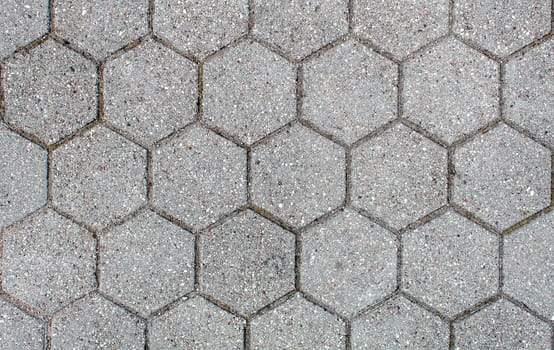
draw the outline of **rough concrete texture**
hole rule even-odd
[[[152,41],[147,41],[138,47],[107,63],[104,72],[104,113],[107,120],[111,122],[117,127],[127,132],[148,144],[153,143],[194,120],[197,110],[197,66],[190,61],[159,44]]]
[[[554,349],[553,240],[554,63],[553,0],[65,0],[0,0],[0,349],[16,350],[301,349]]]
[[[200,349],[204,350],[219,349],[243,349],[244,320],[220,308],[199,296],[195,296],[181,303],[161,316],[153,320],[149,328],[150,344],[151,348],[160,350],[183,349]]]
[[[271,310],[253,319],[251,323],[251,336],[252,348],[257,350],[266,349],[270,350],[285,349],[344,349],[345,326],[342,321],[322,308],[304,299],[300,294],[296,294],[293,298]]]
[[[81,128],[96,118],[97,109],[96,69],[94,64],[77,53],[53,41],[49,40],[25,55],[18,56],[7,64],[4,80],[5,84],[6,114],[5,121],[23,130],[36,136],[42,141],[47,144],[55,142]]]
[[[249,210],[241,213],[202,235],[200,239],[200,255],[202,276],[201,285],[201,290],[230,305],[244,314],[251,314],[294,288],[294,236],[290,233],[254,212]]]
[[[448,333],[448,324],[435,315],[403,297],[397,297],[379,306],[376,310],[365,313],[352,323],[352,348],[366,350],[373,349],[377,350],[396,349],[447,349],[449,340]]]

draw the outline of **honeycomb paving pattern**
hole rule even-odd
[[[1,0],[0,5],[0,350],[108,350],[231,349],[235,350],[396,349],[554,349],[554,69],[553,0],[414,0],[396,1],[374,0]]]

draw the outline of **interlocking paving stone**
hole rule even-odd
[[[486,133],[478,135],[475,139],[457,149],[454,155],[454,164],[456,173],[454,180],[453,200],[459,205],[498,229],[503,230],[532,214],[546,207],[550,202],[550,189],[551,175],[550,152],[542,146],[505,125],[501,124]]]
[[[148,41],[106,64],[104,76],[104,99],[105,117],[119,128],[151,144],[190,122],[195,118],[197,107],[197,66],[190,61],[154,41]]]
[[[548,318],[554,320],[554,289],[548,287],[554,279],[554,211],[544,215],[510,234],[504,238],[504,258],[503,262],[504,268],[504,292],[523,302],[529,307]]]
[[[243,349],[243,330],[245,322],[240,318],[223,310],[202,298],[198,296],[194,296],[152,321],[149,331],[149,341],[151,349],[165,350],[176,349]]]
[[[194,285],[194,239],[193,235],[150,211],[145,211],[134,218],[104,234],[100,238],[99,256],[100,282],[100,290],[138,311],[145,316],[169,303],[193,289]]]
[[[388,301],[375,310],[364,314],[354,321],[352,325],[352,345],[354,349],[413,349],[447,349],[449,341],[449,328],[448,324],[435,315],[403,297],[397,297]]]
[[[0,59],[9,55],[19,48],[26,45],[34,40],[39,38],[47,32],[49,19],[48,12],[49,0],[4,0],[0,9],[0,18],[3,18],[0,22]]]
[[[347,209],[323,223],[319,223],[302,233],[302,249],[300,274],[302,289],[323,302],[332,306],[341,312],[350,316],[365,307],[375,302],[389,294],[396,288],[396,264],[397,246],[395,236],[364,217],[351,210]]]
[[[243,42],[211,60],[204,65],[204,86],[203,90],[204,114],[204,120],[223,129],[243,142],[250,144],[295,118],[296,114],[296,68],[281,57],[259,44],[250,42]]]
[[[53,143],[79,129],[96,118],[97,110],[96,68],[94,64],[79,54],[51,40],[50,40],[33,49],[29,54],[17,56],[15,60],[9,62],[6,67],[5,78],[6,121],[26,131],[35,135],[45,143]]]
[[[423,136],[401,124],[396,125],[354,149],[352,153],[352,204],[363,209],[376,216],[395,228],[401,228],[447,203],[446,198],[447,151]]]
[[[450,143],[472,132],[498,117],[499,101],[499,69],[498,64],[476,51],[454,39],[448,39],[439,44],[409,59],[404,66],[404,114],[407,119],[413,121],[442,139]]]
[[[153,152],[153,172],[154,176],[153,193],[153,201],[155,205],[167,211],[179,219],[196,228],[202,228],[212,223],[222,216],[229,213],[246,203],[246,151],[224,138],[198,125],[192,125],[176,138],[165,144]]]
[[[348,20],[347,1],[343,0],[327,1],[329,0],[301,1],[276,0],[278,1],[257,1],[253,2],[254,21],[253,34],[277,46],[292,58],[299,60],[320,48],[332,42],[348,32]]]
[[[408,293],[417,297],[448,316],[453,316],[494,294],[498,287],[498,237],[471,221],[453,212],[449,211],[421,227],[406,233],[402,236],[403,246],[402,258],[404,264],[402,269],[403,289]]]
[[[81,299],[69,307],[56,314],[52,320],[52,335],[51,346],[52,350],[65,349],[81,349],[85,350],[100,349],[121,349],[138,350],[144,348],[144,331],[145,325],[144,321],[98,295],[93,295]]]
[[[176,1],[170,0],[155,0],[154,29],[155,33],[167,39],[180,50],[191,53],[199,58],[203,58],[208,55],[229,44],[240,36],[247,33],[248,27],[248,0],[205,0],[201,1],[181,0]]]
[[[454,0],[454,20],[453,31],[463,38],[471,41],[498,56],[506,56],[536,39],[548,33],[550,29],[551,0],[525,2],[516,0],[494,0],[486,1]]]
[[[50,209],[34,214],[29,220],[17,224],[3,233],[3,251],[2,262],[3,266],[2,281],[2,289],[17,298],[39,309],[51,314],[74,300],[82,296],[96,287],[96,278],[95,274],[96,264],[96,244],[91,234],[81,227]]]
[[[415,0],[384,2],[380,0],[353,0],[353,7],[354,15],[353,19],[354,33],[369,40],[381,48],[389,52],[397,59],[403,59],[413,51],[448,32],[448,22],[449,0]]]
[[[46,203],[47,195],[47,151],[9,130],[4,124],[0,124],[0,166],[0,230],[17,221]]]
[[[232,306],[241,312],[247,314],[254,312],[286,293],[294,289],[294,265],[295,243],[294,235],[252,211],[248,210],[237,215],[222,224],[201,235],[200,243],[201,275],[201,289],[219,300]]]
[[[342,148],[314,132],[298,124],[294,124],[273,137],[266,143],[260,145],[252,150],[251,188],[252,202],[295,227],[304,226],[313,220],[338,206],[343,202],[345,191],[344,185],[345,179],[344,171],[345,155]]]
[[[396,116],[397,95],[397,66],[388,60],[362,45],[354,41],[348,41],[326,52],[304,66],[304,84],[303,117],[344,142],[351,143],[384,124]]]
[[[149,0],[123,0],[119,1],[103,0],[88,1],[84,0],[55,0],[54,5],[54,21],[55,33],[71,43],[91,54],[97,59],[102,59],[108,55],[145,35],[148,31],[148,24],[147,17],[149,6]]]
[[[456,342],[456,349],[550,349],[552,345],[551,332],[551,328],[548,324],[543,322],[509,302],[505,300],[500,300],[463,320],[454,324],[454,331]]]
[[[271,310],[253,319],[251,323],[251,341],[252,349],[300,349],[304,350],[313,349],[345,349],[345,325],[341,320],[303,298],[300,294],[296,294],[293,298]]]
[[[504,117],[528,131],[544,143],[554,147],[554,102],[554,75],[551,70],[554,65],[554,38],[546,42],[524,54],[510,61],[506,65],[504,81],[506,86],[504,90]]]
[[[0,343],[5,349],[16,350],[40,350],[44,349],[45,339],[45,331],[44,323],[21,310],[3,299],[0,299]]]
[[[52,154],[52,188],[53,204],[75,216],[81,221],[97,229],[102,228],[139,208],[146,200],[146,150],[127,140],[118,134],[104,127],[96,127],[73,139],[55,150]]]

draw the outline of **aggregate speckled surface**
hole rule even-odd
[[[552,0],[200,0],[1,0],[0,5],[0,349],[16,350],[323,349],[538,349],[554,350],[554,171],[554,41]]]

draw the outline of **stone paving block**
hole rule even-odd
[[[244,320],[227,312],[198,296],[194,296],[152,321],[149,331],[149,342],[152,349],[162,350],[181,349],[217,350],[222,349],[234,349],[238,350],[243,348]]]
[[[221,128],[243,142],[250,144],[295,118],[296,114],[296,68],[281,57],[259,44],[251,42],[243,42],[211,60],[204,65],[204,78],[203,99],[204,105],[203,116],[208,122]]]
[[[345,349],[345,324],[335,316],[327,312],[319,306],[315,305],[303,298],[300,294],[296,294],[293,298],[268,312],[254,318],[251,323],[251,343],[252,349],[276,350],[281,349],[297,349],[301,350],[316,349]]]
[[[0,299],[0,342],[3,348],[13,350],[40,350],[44,349],[45,339],[45,329],[43,322],[31,316],[3,299]]]
[[[17,221],[46,203],[47,195],[47,154],[46,150],[10,131],[4,124],[0,124],[0,166],[0,230]]]
[[[295,123],[291,128],[286,129],[252,151],[251,192],[253,203],[275,215],[295,227],[301,227],[329,211],[339,206],[343,202],[345,193],[345,176],[344,172],[345,154],[342,148],[311,130]]]
[[[11,54],[17,49],[28,44],[44,35],[48,30],[48,22],[49,24],[48,12],[49,0],[3,0],[0,9],[0,44],[0,59],[4,58]]]
[[[471,221],[453,212],[449,211],[421,227],[403,234],[403,265],[402,270],[403,290],[418,298],[448,316],[452,317],[496,293],[498,286],[498,237]]]
[[[84,298],[58,313],[52,318],[52,335],[51,346],[52,350],[80,349],[84,350],[103,349],[119,349],[138,350],[144,348],[144,334],[145,322],[118,306],[98,295],[93,295]]]
[[[139,208],[146,201],[146,150],[127,140],[118,134],[104,127],[95,127],[58,148],[52,154],[52,196],[54,205],[73,215],[79,220],[97,229],[103,228],[109,224],[124,217]]]
[[[394,235],[362,216],[351,210],[347,209],[323,223],[319,223],[302,233],[302,248],[300,273],[302,290],[306,292],[345,315],[351,316],[365,307],[382,299],[396,289],[396,271],[397,243]]]
[[[499,65],[485,56],[454,39],[450,38],[412,58],[407,61],[404,68],[404,116],[409,120],[413,121],[445,141],[451,143],[464,136],[473,132],[498,117],[499,103]]]
[[[469,0],[454,0],[454,20],[453,29],[455,33],[497,56],[505,56],[515,51],[548,33],[550,29],[551,0],[531,1],[507,0],[474,1]]]
[[[299,60],[346,34],[348,30],[348,18],[347,1],[343,0],[327,1],[329,0],[299,1],[275,0],[277,1],[259,1],[253,2],[254,21],[253,34],[277,46],[293,59]]]
[[[364,46],[354,41],[348,41],[324,53],[304,66],[304,92],[302,117],[312,122],[326,132],[349,144],[364,136],[395,117],[397,104],[397,66],[393,63]]]
[[[201,1],[183,0],[155,0],[154,25],[154,32],[167,39],[179,49],[192,54],[201,59],[227,45],[248,31],[248,0],[205,0]]]
[[[96,243],[90,232],[49,209],[35,214],[28,220],[17,224],[4,232],[3,238],[2,273],[2,289],[6,292],[27,303],[49,314],[53,313],[96,287]]]
[[[403,297],[397,297],[381,305],[378,309],[365,313],[352,323],[352,347],[359,350],[418,349],[447,349],[449,342],[449,328],[448,324],[435,315]]]
[[[504,255],[503,262],[504,284],[503,291],[515,298],[549,319],[554,320],[554,288],[549,288],[554,280],[554,211],[551,211],[510,234],[504,238]]]
[[[97,115],[97,78],[95,65],[84,57],[52,40],[49,40],[25,55],[20,55],[6,65],[5,80],[6,121],[29,133],[36,135],[40,140],[48,144],[56,142],[81,128],[95,119]]]
[[[456,349],[546,349],[550,349],[552,345],[551,328],[548,324],[543,322],[509,302],[505,300],[500,300],[463,320],[454,324],[454,329]]]
[[[221,301],[230,305],[245,314],[249,314],[261,308],[290,291],[294,289],[295,276],[294,269],[295,239],[294,235],[255,213],[249,210],[236,215],[220,225],[202,234],[200,240],[201,280],[201,289]]]
[[[554,103],[554,75],[551,70],[554,65],[554,38],[532,49],[527,53],[512,60],[506,64],[504,81],[505,85],[503,94],[504,100],[504,107],[503,114],[506,119],[525,129],[543,142],[554,148]]]
[[[456,173],[454,180],[453,200],[457,204],[498,229],[503,230],[549,205],[550,201],[551,157],[550,153],[547,149],[505,125],[501,124],[458,148],[455,152],[453,161]]]
[[[104,76],[104,98],[105,118],[121,129],[128,132],[149,144],[151,144],[192,121],[195,117],[197,109],[197,66],[180,55],[153,41],[148,41],[106,64]]]
[[[401,60],[420,47],[448,33],[448,22],[449,0],[424,0],[392,1],[388,2],[380,0],[353,0],[353,25],[354,33],[370,41],[391,54],[396,58]]]
[[[397,124],[388,130],[364,143],[352,151],[352,204],[365,210],[383,220],[394,228],[399,229],[438,208],[446,204],[447,151],[443,148],[416,132],[401,124]]]
[[[246,203],[246,151],[213,132],[198,125],[192,125],[177,137],[153,152],[153,200],[154,204],[181,220],[194,227],[200,229],[212,223],[222,216],[231,212]]]
[[[55,0],[54,5],[54,19],[55,33],[85,51],[90,53],[97,59],[102,59],[113,52],[140,38],[148,32],[148,22],[147,17],[149,9],[149,0],[123,0],[119,1],[105,0]]]
[[[166,305],[192,290],[194,286],[194,236],[188,232],[150,211],[149,210],[101,235],[99,248],[100,290],[139,312],[146,317],[152,312]]]

